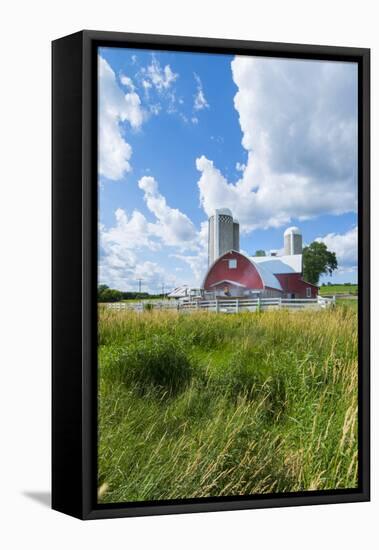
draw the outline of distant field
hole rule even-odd
[[[320,295],[329,295],[348,294],[357,295],[358,291],[358,285],[354,284],[350,285],[339,285],[321,286],[319,291]]]
[[[342,305],[330,310],[293,312],[284,310],[230,315],[204,313],[181,314],[169,311],[136,312],[99,309],[99,484],[104,502],[134,501],[357,487],[357,317],[354,310]]]

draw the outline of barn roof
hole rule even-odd
[[[249,258],[255,263],[260,265],[273,274],[277,274],[302,273],[302,254],[295,255],[273,256],[261,256]]]
[[[246,257],[256,269],[261,279],[263,286],[281,291],[283,290],[279,281],[273,272],[265,265],[263,265],[263,262],[257,261],[256,257],[252,258],[247,256],[241,252],[233,250],[229,250],[217,258],[209,267],[202,286],[204,287],[206,278],[208,274],[216,263],[222,258],[223,258],[229,254],[233,254],[234,253]],[[235,284],[239,287],[239,283],[234,281],[227,281],[224,279],[219,281],[218,281],[211,286],[214,286],[222,283],[229,282]],[[268,259],[271,257],[258,257],[259,261],[263,258]]]
[[[266,267],[263,263],[255,262],[255,258],[249,258],[250,260],[256,268],[261,278],[263,285],[270,288],[275,289],[282,291],[282,288],[279,282],[274,273],[273,273],[268,269]]]

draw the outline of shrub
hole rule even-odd
[[[264,402],[263,411],[270,416],[278,419],[283,412],[286,405],[286,375],[280,367],[280,361],[267,360],[267,356],[259,349],[253,350],[239,350],[233,354],[223,368],[211,373],[210,378],[211,385],[215,392],[227,396],[234,402],[240,398]]]
[[[244,394],[250,397],[255,384],[256,384],[256,373],[254,373],[254,365],[252,365],[251,354],[247,354],[246,352],[238,351],[232,355],[228,363],[221,374],[220,379],[221,386],[226,387],[227,392],[234,396],[241,394]]]
[[[126,348],[120,355],[117,361],[118,370],[124,383],[132,387],[141,395],[149,392],[163,394],[170,396],[178,393],[187,385],[191,378],[192,368],[191,360],[179,343],[171,337],[166,336],[155,336],[134,343]]]

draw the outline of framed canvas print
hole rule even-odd
[[[364,501],[369,500],[369,53],[368,49],[84,31],[53,41],[53,403],[52,492],[53,508],[82,519]]]

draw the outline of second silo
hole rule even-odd
[[[300,229],[297,227],[293,226],[286,229],[284,233],[284,254],[289,255],[302,254],[302,235]]]

